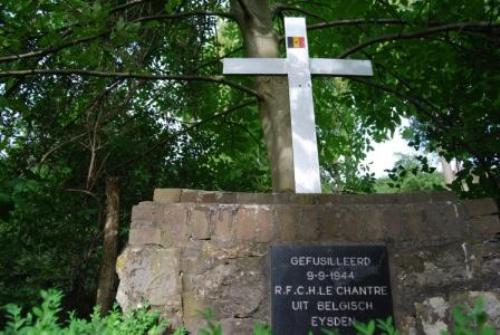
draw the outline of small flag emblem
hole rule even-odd
[[[288,36],[287,39],[287,47],[290,48],[305,48],[305,38],[301,36]]]

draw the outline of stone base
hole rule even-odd
[[[451,306],[479,295],[485,296],[492,322],[500,332],[500,226],[497,207],[491,199],[459,201],[452,193],[429,193],[378,195],[307,195],[210,192],[176,189],[156,189],[153,202],[143,202],[133,208],[128,246],[118,259],[117,267],[120,283],[117,299],[124,309],[134,308],[146,302],[160,310],[175,325],[183,324],[195,334],[203,323],[198,312],[208,307],[214,311],[216,320],[220,320],[226,334],[251,334],[250,330],[256,322],[270,323],[270,312],[269,246],[274,243],[321,244],[383,242],[389,249],[395,317],[402,334],[437,334],[450,323]]]

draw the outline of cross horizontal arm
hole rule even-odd
[[[312,58],[310,61],[310,70],[311,74],[315,75],[336,76],[373,76],[373,71],[371,61],[367,60],[355,60],[337,59],[333,59]]]
[[[223,74],[240,75],[246,75],[250,74],[257,75],[286,75],[287,73],[286,59],[274,58],[223,58]]]

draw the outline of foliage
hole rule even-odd
[[[206,308],[206,309],[200,312],[200,316],[205,320],[206,324],[206,326],[199,330],[200,335],[222,335],[222,327],[220,323],[214,322],[213,318],[214,318],[213,310],[209,308]]]
[[[445,186],[443,178],[441,174],[435,171],[435,168],[429,166],[428,158],[424,156],[410,157],[412,156],[401,155],[401,157],[396,163],[394,168],[388,171],[388,177],[377,180],[375,187],[376,192],[383,193],[402,192],[435,191],[444,190]]]
[[[255,140],[238,126],[241,118],[246,122],[250,114],[248,108],[240,108],[241,115],[222,119],[207,120],[204,116],[234,102],[227,98],[218,100],[217,88],[193,83],[182,85],[168,85],[164,82],[137,82],[107,78],[58,77],[49,75],[36,78],[0,78],[0,241],[2,248],[0,258],[0,305],[10,302],[28,306],[35,302],[39,289],[57,286],[65,292],[64,309],[76,309],[79,315],[88,315],[94,302],[97,273],[99,267],[104,209],[104,181],[109,176],[119,177],[121,186],[121,223],[128,223],[131,206],[151,197],[154,187],[176,187],[236,190],[254,190],[269,183],[268,168],[263,161],[264,154],[261,145],[248,145]],[[1,55],[65,43],[64,30],[68,39],[92,36],[108,29],[112,32],[107,38],[64,50],[56,56],[43,58],[46,67],[127,69],[131,71],[157,71],[154,67],[185,67],[187,63],[194,67],[213,55],[213,47],[204,44],[205,29],[212,27],[211,20],[182,21],[172,27],[144,25],[139,35],[138,26],[126,21],[137,15],[147,15],[162,8],[145,6],[119,15],[112,14],[112,3],[76,1],[42,1],[36,4],[25,1],[4,1],[0,7],[0,31]],[[1,70],[32,65],[29,59],[23,62],[0,63]],[[126,237],[127,226],[121,229],[122,245]]]
[[[452,327],[453,331],[451,333],[448,331],[443,331],[441,335],[471,335],[475,334],[480,335],[491,335],[495,334],[495,328],[487,324],[488,316],[484,308],[484,300],[480,298],[475,300],[474,308],[469,308],[464,305],[459,305],[454,308],[452,312],[452,317],[453,323]],[[391,335],[398,335],[399,333],[394,327],[392,318],[390,317],[386,320],[371,320],[367,323],[356,322],[355,328],[359,335],[371,335],[375,334],[377,330],[382,334]]]
[[[151,311],[146,308],[142,308],[129,313],[122,314],[118,309],[115,309],[108,315],[102,318],[98,309],[96,307],[89,320],[81,319],[71,315],[66,325],[62,325],[58,316],[62,310],[61,305],[62,295],[60,291],[50,290],[41,292],[43,300],[40,306],[33,307],[32,311],[22,316],[21,307],[14,305],[7,305],[8,321],[4,330],[0,332],[1,335],[33,335],[37,334],[56,335],[76,335],[84,334],[93,335],[97,334],[104,335],[113,335],[124,334],[139,335],[148,334],[150,335],[161,334],[165,331],[167,324],[159,319],[159,312],[155,311]]]
[[[389,317],[385,320],[378,319],[376,320],[371,320],[367,323],[357,322],[355,323],[354,327],[359,335],[373,335],[378,330],[381,334],[390,335],[399,335],[399,332],[394,328],[392,317]]]
[[[121,178],[121,222],[128,222],[131,205],[150,198],[154,187],[179,187],[236,191],[270,191],[270,170],[262,138],[257,99],[248,92],[254,81],[248,78],[221,79],[221,56],[243,57],[244,34],[230,16],[231,1],[213,0],[187,1],[141,0],[137,1],[57,0],[3,0],[0,6],[0,246],[0,304],[11,302],[30,306],[40,289],[57,286],[66,293],[64,309],[75,309],[81,316],[91,312],[100,257],[104,208],[104,181],[110,176]],[[341,0],[291,1],[271,1],[276,36],[282,34],[282,15],[306,15],[310,28],[308,35],[311,57],[347,57],[372,59],[376,73],[375,78],[315,79],[314,88],[320,157],[325,191],[346,192],[373,192],[374,176],[360,166],[372,140],[381,141],[397,128],[402,116],[415,120],[407,134],[413,145],[440,152],[443,157],[463,160],[464,168],[453,187],[457,190],[463,180],[471,185],[466,196],[499,196],[500,112],[498,60],[500,56],[498,31],[500,11],[498,1],[483,0],[399,1],[361,1]],[[419,174],[416,181],[399,189],[422,187]],[[123,243],[127,232],[126,227],[119,232]],[[479,184],[469,183],[476,175]]]
[[[474,308],[468,308],[464,305],[459,305],[454,308],[452,312],[453,325],[452,326],[453,331],[451,333],[448,331],[443,331],[441,335],[471,335],[475,334],[480,335],[491,335],[495,334],[495,328],[487,324],[488,316],[485,311],[483,299],[479,298],[475,300]],[[390,317],[386,320],[372,320],[367,323],[356,322],[355,327],[356,330],[359,335],[371,335],[375,334],[377,330],[382,334],[391,335],[398,335],[399,333],[394,327],[392,319]]]
[[[223,335],[221,323],[217,322],[214,322],[214,312],[209,308],[207,308],[199,312],[199,314],[205,321],[206,325],[198,331],[198,335]],[[269,326],[264,324],[255,324],[253,331],[253,335],[271,335],[271,331]]]
[[[362,116],[353,104],[353,98],[352,91],[345,80],[317,80],[314,84],[315,104],[318,126],[319,151],[321,159],[323,186],[323,192],[364,192],[368,193],[373,191],[374,176],[362,163],[367,151],[371,149],[370,142],[367,138],[373,133],[368,129],[360,127]]]
[[[271,335],[271,328],[268,326],[270,325],[260,324],[256,324],[253,331],[253,335]]]
[[[167,328],[167,323],[159,319],[159,311],[149,310],[147,306],[128,313],[123,313],[116,308],[104,318],[100,316],[99,309],[95,308],[89,320],[79,319],[72,313],[66,323],[60,322],[62,293],[57,290],[41,291],[42,303],[34,307],[24,316],[20,307],[12,304],[5,306],[8,321],[4,329],[0,331],[0,335],[33,335],[37,334],[56,335],[98,334],[102,335],[135,334],[139,335],[146,334],[163,334]],[[480,298],[476,300],[473,308],[468,308],[463,305],[456,306],[453,310],[452,315],[454,323],[452,333],[443,331],[442,335],[470,335],[474,334],[483,335],[493,335],[495,330],[487,322],[488,317],[484,308],[484,301]],[[392,317],[385,319],[370,320],[368,323],[356,322],[354,327],[359,335],[372,335],[376,333],[388,335],[398,335],[399,333],[394,327]],[[214,321],[214,314],[212,310],[207,308],[199,313],[207,324],[197,333],[201,335],[223,335],[221,323]],[[269,325],[256,324],[253,331],[253,335],[270,335],[271,331]],[[173,335],[186,335],[187,331],[183,328],[173,330]],[[339,333],[335,330],[321,329],[325,335],[335,335]]]
[[[477,299],[472,309],[462,305],[457,306],[452,310],[454,323],[453,329],[454,329],[453,335],[470,335],[474,334],[483,335],[495,335],[495,329],[491,326],[487,324],[488,316],[485,311],[484,306],[484,300],[480,299]],[[451,333],[444,331],[442,335],[447,335]]]

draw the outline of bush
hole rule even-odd
[[[460,305],[454,308],[452,312],[454,323],[454,335],[495,335],[495,329],[487,324],[488,316],[484,309],[484,301],[481,299],[477,299],[473,308],[468,308],[464,306]],[[449,332],[443,332],[443,335],[449,335]]]
[[[167,323],[159,319],[159,312],[149,310],[146,308],[139,309],[129,313],[123,313],[116,308],[107,316],[101,317],[99,308],[95,308],[89,320],[80,319],[71,314],[67,323],[63,324],[59,319],[61,308],[62,295],[60,291],[55,290],[41,291],[43,300],[42,304],[33,308],[30,312],[23,316],[21,308],[15,305],[7,305],[6,308],[8,321],[5,329],[0,331],[0,335],[94,335],[98,334],[107,335],[141,335],[145,334],[152,335],[158,335],[163,333],[167,327]]]
[[[43,301],[40,306],[33,307],[24,317],[20,307],[12,304],[5,306],[8,320],[5,330],[0,330],[0,335],[120,335],[124,334],[131,335],[157,335],[164,334],[167,329],[167,322],[161,320],[158,311],[150,310],[146,307],[127,313],[122,313],[117,307],[108,315],[101,318],[99,309],[95,308],[89,320],[80,319],[71,314],[67,322],[60,321],[62,295],[60,291],[55,290],[41,291]],[[453,311],[453,335],[495,335],[495,329],[487,324],[487,315],[484,310],[484,302],[479,298],[472,309],[459,305]],[[393,325],[392,318],[385,320],[373,320],[367,323],[356,323],[355,327],[358,335],[371,335],[375,334],[400,335]],[[207,309],[200,314],[206,320],[206,326],[200,330],[199,335],[223,335],[222,329],[219,323],[213,321],[214,316],[211,310]],[[252,335],[271,335],[270,327],[264,325],[256,325]],[[173,331],[173,335],[187,335],[186,329],[180,328]],[[337,330],[323,330],[324,335],[338,335]],[[450,332],[443,332],[442,335],[450,335]]]
[[[480,298],[476,300],[473,309],[463,305],[459,305],[454,308],[452,312],[453,325],[452,328],[453,332],[443,331],[440,335],[495,335],[495,329],[487,324],[488,316],[484,307],[484,301]],[[388,318],[386,321],[380,320],[373,320],[365,324],[363,323],[354,324],[358,335],[371,335],[376,334],[395,335],[399,335],[399,333],[393,326],[392,318]],[[327,332],[325,334],[331,335],[335,334]]]

